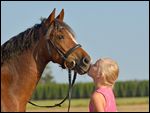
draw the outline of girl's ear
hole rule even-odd
[[[60,14],[55,18],[61,21],[63,21],[64,17],[64,9],[62,9],[62,12],[61,10]]]

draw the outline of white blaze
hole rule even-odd
[[[75,44],[78,44],[75,39],[72,35],[71,33],[66,30],[68,33],[73,42],[75,42]]]

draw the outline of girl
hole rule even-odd
[[[114,85],[117,78],[118,78],[119,68],[116,62],[113,60],[109,58],[105,58],[97,60],[95,64],[91,65],[91,66],[88,73],[89,76],[92,77],[93,81],[94,81],[95,87],[96,88],[91,97],[90,103],[89,106],[89,111],[92,112],[113,112],[117,111],[116,106],[115,98],[114,96],[113,89],[113,85]]]

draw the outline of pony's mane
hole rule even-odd
[[[36,24],[31,28],[29,28],[23,32],[19,33],[18,35],[13,37],[6,42],[1,46],[1,64],[3,64],[3,62],[11,58],[12,57],[17,56],[17,55],[22,53],[24,51],[31,48],[33,44],[37,42],[39,40],[38,31],[41,25],[42,24]]]
[[[29,28],[23,32],[19,33],[18,35],[13,37],[6,42],[1,46],[1,64],[2,64],[9,59],[13,57],[17,56],[26,50],[31,49],[34,44],[38,41],[40,37],[39,36],[39,30],[44,22],[45,22],[46,19],[44,18],[41,19],[41,24],[36,24],[31,28]],[[75,37],[75,33],[73,31],[65,22],[61,22],[56,19],[54,20],[55,22],[55,26],[56,28],[61,26],[62,27],[66,28],[72,35],[74,37]]]

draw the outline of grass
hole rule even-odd
[[[128,97],[124,98],[117,98],[116,100],[117,106],[130,105],[146,105],[144,104],[148,105],[149,103],[149,97],[133,97],[127,98]],[[72,99],[71,102],[71,107],[88,107],[89,103],[89,99]],[[39,101],[32,101],[35,103],[41,105],[53,105],[58,103],[62,100],[41,100]],[[34,109],[41,109],[40,107],[36,107],[30,104],[27,104],[27,110]],[[61,107],[64,108],[68,107],[68,100],[66,100],[62,105]]]
[[[118,106],[119,105],[136,105],[139,104],[137,105],[145,104],[149,104],[149,97],[127,97],[125,98],[117,98],[116,102]]]
[[[84,107],[88,105],[89,101],[89,99],[71,99],[71,106],[76,107]],[[39,105],[43,105],[41,106],[46,105],[52,105],[57,104],[63,100],[59,99],[57,100],[45,100],[35,101],[31,101]],[[60,106],[64,108],[68,107],[68,100],[67,100]],[[31,109],[38,108],[30,104],[27,104],[27,109]]]

